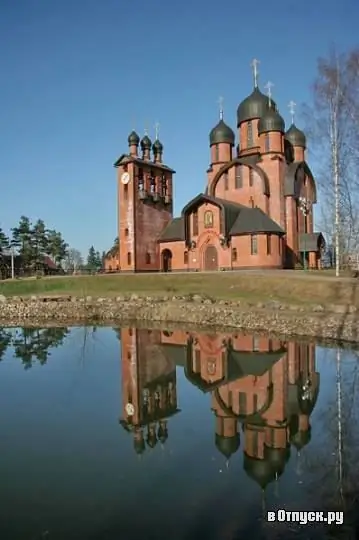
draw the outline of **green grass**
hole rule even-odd
[[[264,272],[258,273],[168,274],[164,275],[154,274],[120,275],[75,276],[53,277],[38,279],[9,280],[0,282],[0,294],[7,296],[47,295],[100,296],[114,296],[132,293],[148,296],[171,296],[175,295],[200,294],[209,296],[215,299],[224,299],[241,300],[249,302],[265,301],[272,299],[292,304],[326,304],[331,303],[350,304],[359,306],[359,291],[355,280],[341,280],[327,279],[323,275],[308,273],[285,272],[274,274]]]

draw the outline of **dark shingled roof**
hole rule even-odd
[[[160,242],[177,241],[184,241],[184,217],[177,217],[172,220],[166,227],[163,231],[159,239]]]
[[[321,232],[317,233],[303,233],[299,235],[299,252],[317,252],[321,247],[325,247],[325,241],[323,236]]]
[[[259,208],[248,208],[243,206],[239,211],[237,219],[229,232],[230,236],[258,233],[269,233],[281,235],[285,235],[285,231],[275,222],[270,218]]]
[[[159,169],[170,172],[175,173],[175,171],[162,163],[158,163],[158,162],[155,163],[149,160],[143,160],[139,157],[135,156],[131,156],[127,154],[122,154],[116,161],[114,164],[115,169],[116,168],[123,164],[132,162],[135,163],[141,167],[144,166],[152,166],[158,169]]]
[[[224,233],[229,236],[262,233],[267,233],[284,235],[285,231],[259,208],[253,208],[215,197],[205,194],[199,194],[186,205],[182,211],[183,218],[186,213],[204,202],[210,202],[220,207],[223,211],[221,216]]]

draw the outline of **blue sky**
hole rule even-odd
[[[315,75],[317,57],[325,54],[334,42],[342,51],[357,44],[357,22],[359,18],[359,3],[355,0],[304,0],[240,2],[232,0],[222,3],[201,0],[189,2],[178,1],[124,2],[120,0],[0,0],[0,108],[1,206],[0,225],[6,230],[15,225],[21,213],[33,219],[42,218],[49,227],[59,229],[71,246],[86,252],[91,243],[99,250],[108,249],[117,233],[116,180],[113,164],[117,157],[127,150],[127,136],[133,127],[142,135],[146,126],[153,138],[155,122],[159,122],[165,162],[177,171],[175,178],[175,213],[179,212],[186,201],[204,190],[209,159],[208,134],[218,118],[218,97],[224,96],[225,120],[234,128],[237,104],[251,91],[252,81],[250,62],[255,57],[260,60],[260,82],[262,86],[269,80],[274,83],[273,95],[284,117],[290,122],[287,105],[291,98],[299,104],[310,98],[310,85]]]

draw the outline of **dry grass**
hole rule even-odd
[[[258,302],[272,299],[292,304],[327,304],[331,303],[350,304],[359,306],[359,291],[357,291],[357,280],[345,278],[336,279],[328,275],[313,273],[281,272],[275,272],[188,274],[164,274],[109,275],[62,277],[6,281],[0,283],[0,294],[7,296],[41,294],[45,295],[104,296],[114,296],[129,293],[135,293],[148,296],[155,295],[182,295],[194,293],[205,295],[217,299],[228,299]]]

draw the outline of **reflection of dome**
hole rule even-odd
[[[215,444],[218,450],[228,459],[237,451],[240,445],[240,440],[239,433],[231,437],[227,437],[216,434],[215,439]]]
[[[244,454],[244,459],[243,463],[244,469],[248,476],[257,482],[263,489],[270,483],[275,480],[275,472],[269,462],[265,460],[256,459]]]
[[[155,430],[153,429],[149,429],[146,440],[147,444],[150,448],[154,448],[158,442]]]
[[[291,438],[298,432],[299,426],[299,419],[297,414],[292,414],[289,421],[289,437]]]
[[[309,427],[308,430],[304,431],[299,431],[292,437],[290,441],[293,446],[299,451],[310,442],[311,438],[311,427]]]
[[[231,128],[221,119],[217,125],[211,130],[209,138],[210,138],[210,144],[211,146],[215,144],[223,143],[227,143],[233,146],[235,141],[235,135]]]
[[[134,448],[137,454],[142,454],[145,450],[145,443],[143,437],[139,438],[141,439],[134,439]]]
[[[158,440],[163,444],[165,443],[168,438],[168,430],[166,426],[161,424],[160,425],[157,432]]]
[[[243,122],[262,117],[268,109],[269,107],[275,109],[276,105],[272,99],[269,105],[269,101],[268,96],[265,95],[256,87],[252,93],[239,104],[237,111],[237,128]]]
[[[279,476],[284,472],[285,466],[290,456],[290,447],[289,445],[285,448],[276,448],[265,446],[264,451],[264,459],[270,463],[275,473]]]

